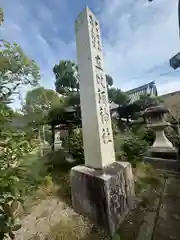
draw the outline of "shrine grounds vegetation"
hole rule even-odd
[[[142,220],[147,209],[151,208],[156,199],[161,182],[159,175],[148,165],[139,162],[134,169],[135,184],[137,200],[139,206],[136,211],[132,213],[132,215],[128,217],[123,224],[125,224],[125,228],[121,228],[121,229],[118,233],[122,240],[134,240],[134,236],[138,234],[139,226],[137,226],[137,223],[132,222],[134,218],[141,215]],[[107,239],[105,240],[111,239],[101,230],[96,227],[92,224],[85,218],[79,215],[75,215],[77,216],[72,216],[66,219],[60,219],[59,223],[52,227],[46,239],[58,240],[62,239],[66,240],[73,239],[89,240],[94,239]],[[65,173],[64,177],[60,178],[58,182],[60,190],[59,195],[60,199],[63,199],[66,203],[71,204],[70,192],[69,185],[69,170]]]
[[[84,163],[84,153],[83,146],[82,131],[74,131],[71,135],[69,143],[69,152],[77,162],[71,164],[66,161],[67,150],[51,151],[51,149],[44,155],[40,157],[40,138],[36,133],[40,128],[42,123],[47,117],[45,113],[50,110],[52,106],[58,107],[52,115],[57,117],[55,120],[64,120],[67,115],[63,107],[65,103],[73,106],[76,111],[73,120],[79,123],[80,117],[79,85],[72,72],[63,75],[62,73],[66,73],[67,61],[62,61],[52,69],[56,77],[56,87],[57,93],[39,86],[40,74],[39,66],[33,60],[28,58],[19,45],[15,43],[11,44],[5,40],[0,40],[0,146],[0,240],[4,240],[6,235],[15,240],[15,231],[21,228],[21,218],[30,213],[32,206],[36,205],[48,196],[57,196],[71,207],[71,193],[69,176],[71,167],[75,165]],[[153,133],[143,127],[121,132],[113,124],[116,161],[128,161],[132,163],[134,173],[135,177],[136,191],[138,195],[148,186],[158,186],[159,178],[152,168],[142,163],[142,157],[148,147],[152,142],[154,137]],[[82,239],[89,239],[80,233],[82,225],[87,230],[86,235],[88,234],[92,238],[93,234],[100,236],[101,234],[92,227],[87,227],[87,220],[79,218],[78,226],[76,220],[72,222],[62,222],[52,228],[50,239],[77,239],[74,236],[82,236]],[[21,109],[18,111],[12,109],[9,104],[13,102],[14,94],[17,98],[18,87],[25,87],[28,86],[37,88],[28,93]],[[120,104],[122,101],[127,102],[127,96],[119,90],[112,88],[110,96]],[[0,8],[0,26],[3,22],[3,10]],[[69,60],[69,64],[77,71],[77,66]],[[142,197],[141,202],[146,205],[147,198]],[[65,94],[60,102],[58,93]],[[76,91],[76,95],[72,94],[71,90]],[[67,85],[73,81],[74,85]],[[71,81],[65,81],[68,77]],[[111,79],[107,76],[107,81]],[[20,118],[24,121],[16,120]],[[69,233],[69,238],[65,236]],[[62,238],[61,233],[65,234]],[[30,123],[27,123],[30,118]]]
[[[12,135],[6,135],[8,136],[6,145],[3,146],[5,150],[8,145],[8,152],[4,151],[2,166],[4,166],[8,163],[10,167],[7,170],[1,169],[1,191],[4,195],[1,201],[2,211],[4,211],[4,217],[7,213],[7,206],[11,206],[12,208],[17,205],[17,202],[21,204],[21,211],[18,210],[18,214],[16,217],[21,219],[25,215],[30,213],[32,206],[36,205],[41,202],[42,199],[46,199],[49,195],[58,197],[71,207],[71,195],[70,180],[69,176],[71,167],[75,165],[84,163],[84,159],[82,135],[82,131],[74,131],[71,136],[69,148],[72,155],[76,161],[73,165],[65,161],[67,152],[62,149],[54,152],[50,150],[41,158],[38,147],[35,152],[35,146],[38,146],[36,138],[35,140],[31,128],[21,130],[14,130]],[[143,154],[146,150],[149,143],[150,135],[144,130],[140,133],[134,133],[131,131],[116,134],[114,138],[116,157],[117,161],[127,161],[131,162],[134,169],[135,176],[138,174],[136,181],[136,192],[140,192],[148,184],[156,185],[158,182],[158,176],[151,174],[152,169],[142,163],[142,158]],[[8,213],[9,211],[8,219],[4,218],[4,222],[1,222],[0,228],[3,234],[2,238],[3,240],[6,233],[10,234],[11,238],[14,239],[14,231],[18,230],[21,226],[19,220],[15,221],[15,217],[9,208]],[[75,234],[79,234],[80,228],[73,226],[76,222],[75,219],[72,223],[60,222],[61,225],[54,226],[51,233],[54,238],[51,239],[62,239],[60,234]],[[90,224],[88,223],[86,235],[92,233],[90,229]],[[10,156],[13,164],[17,164],[16,166],[10,165],[11,161],[7,162]],[[62,227],[63,231],[59,232],[58,228]],[[100,232],[96,232],[97,236],[103,234]],[[87,220],[83,220],[83,224],[86,224]],[[4,133],[8,134],[8,132],[4,130]],[[144,176],[139,177],[140,173]]]
[[[32,195],[33,192],[36,196],[36,190],[41,188],[47,190],[48,194],[52,191],[55,195],[54,191],[57,191],[56,194],[67,203],[71,206],[71,196],[70,181],[69,176],[71,167],[80,164],[84,164],[84,157],[82,135],[82,131],[76,131],[71,135],[70,144],[70,152],[73,156],[76,162],[72,163],[68,163],[66,160],[67,152],[62,149],[54,152],[51,151],[42,157],[38,156],[37,153],[32,157],[28,164],[26,164],[26,171],[22,180],[22,185],[27,183],[28,185],[27,189],[24,190],[25,195]],[[146,165],[141,165],[143,156],[149,144],[149,141],[151,134],[145,129],[141,131],[141,134],[137,135],[131,132],[122,133],[116,134],[114,141],[116,157],[116,161],[129,161],[132,165],[135,172],[138,165],[138,169]],[[49,192],[49,187],[51,188],[50,192]]]
[[[54,152],[50,152],[41,158],[37,153],[31,155],[25,160],[29,162],[26,166],[26,171],[21,181],[21,188],[24,188],[24,194],[26,195],[24,204],[25,208],[23,215],[31,212],[31,208],[39,203],[48,196],[57,196],[62,201],[71,207],[71,195],[70,180],[69,176],[71,167],[84,161],[83,158],[79,161],[73,164],[68,163],[65,161],[66,153],[62,150]],[[136,136],[131,132],[122,134],[118,134],[115,140],[116,154],[118,151],[119,160],[123,160],[133,159],[133,171],[135,179],[135,188],[138,201],[142,209],[149,208],[150,203],[149,201],[151,192],[155,193],[161,183],[159,175],[153,170],[151,166],[147,165],[142,162],[142,154],[145,150],[148,144],[144,139],[142,140],[140,136]],[[60,218],[59,223],[52,227],[46,239],[58,240],[63,239],[65,240],[74,239],[90,240],[91,239],[110,239],[104,232],[100,230],[93,225],[85,218],[79,216],[70,217],[64,220]],[[129,229],[129,231],[120,231],[120,235],[123,240],[133,240],[133,234],[137,233],[138,227],[129,223],[132,219],[128,219],[124,224],[127,223],[126,230]],[[73,139],[78,139],[82,136],[81,132],[76,132],[72,135],[72,139],[74,148],[79,150],[82,146],[77,146],[81,141],[73,141]],[[136,212],[133,214],[143,214],[142,210],[138,210],[140,212]],[[156,197],[154,194],[150,201]],[[75,149],[71,150],[75,153]]]

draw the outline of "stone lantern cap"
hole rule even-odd
[[[169,111],[167,108],[161,105],[157,105],[159,106],[153,106],[146,109],[145,108],[144,115],[148,117],[153,115],[162,114],[168,113]]]

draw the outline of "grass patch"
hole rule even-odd
[[[30,213],[32,207],[36,205],[48,197],[57,196],[68,205],[71,206],[71,197],[70,174],[70,169],[75,165],[65,162],[65,154],[60,151],[56,152],[47,154],[45,157],[41,158],[37,156],[37,155],[29,159],[26,165],[26,174],[21,180],[22,185],[26,185],[25,192],[27,194],[25,204],[26,214]],[[138,162],[133,172],[134,172],[136,194],[139,203],[138,206],[131,216],[126,219],[119,231],[119,235],[121,236],[121,240],[134,240],[144,219],[145,212],[148,211],[154,207],[154,202],[158,197],[158,193],[157,189],[159,189],[161,185],[161,180],[157,172],[149,165],[139,162]],[[79,215],[68,216],[68,212],[66,217],[60,215],[60,219],[59,223],[52,227],[50,232],[46,239],[53,240],[74,240],[79,239],[83,240],[110,239],[104,232],[96,228],[86,219]],[[30,185],[30,190],[27,189]]]
[[[55,187],[52,181],[52,177],[50,173],[49,174],[48,169],[46,165],[46,159],[42,157],[40,157],[38,152],[32,154],[30,154],[25,157],[18,168],[19,176],[20,179],[18,184],[17,187],[21,194],[24,199],[24,214],[28,214],[33,206],[37,204],[42,200],[47,198],[47,196],[54,195],[55,195]]]
[[[155,211],[157,199],[159,198],[159,192],[161,188],[161,179],[158,173],[149,165],[142,163],[138,163],[134,172],[135,176],[135,184],[137,200],[138,204],[135,210],[128,216],[120,227],[117,236],[119,236],[121,240],[134,240],[138,234],[140,228],[144,221],[145,214],[149,211]],[[52,228],[47,238],[53,240],[58,240],[62,239],[67,240],[73,239],[71,240],[88,240],[111,239],[103,231],[99,229],[94,227],[91,223],[81,216],[77,215],[76,217],[68,216],[67,215],[67,219],[63,219],[56,225]],[[58,180],[59,186],[59,194],[60,198],[65,197],[66,201],[70,201],[70,195],[69,170],[62,175],[58,177],[56,176]]]
[[[70,180],[69,176],[70,170],[73,165],[65,161],[65,153],[61,150],[55,152],[51,152],[42,157],[40,157],[38,153],[30,155],[23,159],[23,161],[20,167],[22,171],[18,188],[21,192],[21,193],[25,200],[24,205],[25,215],[29,214],[32,208],[33,207],[38,204],[43,200],[44,200],[48,197],[54,196],[58,196],[63,201],[69,205],[71,205],[71,195]]]
[[[106,240],[110,240],[111,238],[108,236],[102,231],[97,228],[86,219],[81,216],[77,216],[79,217],[74,217],[70,219],[71,218],[64,219],[61,221],[56,225],[52,227],[50,232],[46,239],[47,240],[93,240],[98,240],[102,239]]]
[[[156,171],[149,165],[142,163],[138,163],[134,172],[137,201],[138,203],[136,208],[127,216],[125,220],[121,225],[117,233],[115,238],[113,240],[117,239],[126,240],[134,240],[138,235],[141,226],[144,222],[144,219],[148,211],[156,211],[156,203],[159,196],[159,192],[161,188],[161,181],[160,177]],[[46,239],[49,240],[85,240],[98,240],[102,239],[107,240],[113,239],[108,236],[104,232],[93,225],[85,218],[79,215],[74,216],[69,216],[68,215],[66,219],[62,219],[58,224],[51,228],[50,232]],[[63,191],[64,186],[69,183],[65,181],[59,181]]]
[[[148,187],[150,187],[154,189],[158,188],[161,184],[161,178],[159,174],[151,165],[143,163],[144,162],[140,162],[136,164],[136,168],[134,172],[135,183],[135,187],[136,195],[140,194],[141,193]]]
[[[65,160],[66,156],[66,154],[61,150],[58,151],[53,153],[51,153],[47,156],[48,158],[48,168],[50,169],[53,183],[57,188],[56,195],[63,201],[67,204],[71,206],[71,195],[70,176],[70,171],[73,166],[77,165],[77,163],[69,163]]]

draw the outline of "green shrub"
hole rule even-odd
[[[171,127],[167,127],[165,130],[165,134],[169,141],[171,141],[171,142],[173,145],[174,146],[179,149],[180,149],[180,136],[178,136],[174,129]]]
[[[141,139],[133,134],[130,134],[124,137],[124,141],[121,147],[122,150],[124,155],[127,159],[130,162],[134,165],[136,161],[141,161],[144,154],[147,148],[147,142]]]
[[[124,155],[121,147],[124,142],[124,134],[119,134],[115,136],[114,141],[114,145],[116,160],[118,161],[123,160],[123,155]]]
[[[149,128],[148,128],[144,125],[140,126],[142,127],[135,128],[135,125],[134,128],[132,130],[133,134],[134,134],[140,138],[140,139],[145,140],[148,144],[150,146],[152,145],[155,139],[155,134],[153,130]]]
[[[61,176],[59,178],[59,188],[58,192],[60,197],[61,198],[69,205],[71,205],[71,189],[70,178],[70,174],[68,173],[64,173],[66,174],[61,174]]]
[[[60,166],[61,168],[62,162],[65,162],[66,157],[67,153],[65,152],[63,148],[61,149],[56,150],[58,151],[52,151],[48,153],[47,154],[44,158],[45,164],[49,166],[49,168],[58,168],[58,170]]]
[[[27,129],[15,132],[10,127],[2,129],[0,136],[1,140],[0,145],[1,150],[0,165],[0,213],[1,217],[0,222],[0,239],[4,239],[6,235],[7,236],[14,240],[14,232],[20,227],[19,223],[16,224],[17,217],[14,215],[14,211],[16,212],[16,208],[14,209],[14,206],[21,201],[22,201],[20,188],[19,188],[21,177],[24,173],[24,170],[21,164],[22,159],[30,152],[34,149],[34,143],[32,139],[31,131]]]
[[[70,138],[69,143],[69,151],[71,155],[72,155],[74,159],[81,163],[84,163],[84,155],[83,140],[82,129],[79,129],[79,131],[74,131]]]
[[[149,146],[151,146],[155,140],[155,134],[153,130],[149,128],[145,128],[142,136],[142,140],[146,141],[147,142]]]
[[[19,177],[18,188],[21,193],[22,197],[23,196],[31,195],[40,185],[44,183],[44,179],[47,175],[48,176],[47,166],[45,165],[45,161],[42,161],[45,159],[40,158],[37,153],[32,155],[25,157],[19,167],[24,171],[21,171],[21,175]]]
[[[16,197],[15,195],[7,192],[2,195],[0,195],[0,217],[1,215],[0,222],[0,240],[7,239],[15,239],[15,233],[13,233],[21,228],[21,226],[18,216],[17,217],[17,212],[22,201],[20,197],[16,193]]]
[[[52,176],[48,175],[46,177],[45,175],[44,181],[44,185],[47,186],[51,186],[53,183]]]
[[[51,146],[52,142],[52,132],[50,130],[46,130],[45,133],[45,139]]]
[[[60,175],[64,173],[68,173],[73,166],[77,164],[73,162],[71,163],[67,161],[66,162],[66,157],[68,157],[68,152],[65,152],[67,151],[63,149],[59,149],[58,151],[51,152],[46,155],[46,158],[45,163],[49,173],[55,173],[55,172],[60,174]]]
[[[112,127],[113,135],[115,136],[119,134],[119,130],[118,123],[116,119],[112,119]]]

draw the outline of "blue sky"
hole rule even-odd
[[[115,85],[123,90],[128,90],[155,79],[160,94],[166,93],[180,89],[180,72],[172,70],[169,66],[169,59],[178,52],[180,51],[180,44],[177,23],[177,0],[154,0],[153,4],[145,0],[81,0],[76,1],[65,0],[0,0],[0,7],[4,8],[5,16],[5,22],[0,30],[0,37],[12,42],[15,41],[22,47],[27,55],[33,59],[40,65],[42,77],[41,84],[47,88],[54,88],[54,77],[52,71],[53,65],[61,60],[69,59],[76,60],[76,52],[74,22],[80,11],[87,5],[96,15],[100,21],[104,48],[105,66],[106,72],[113,77]]]

